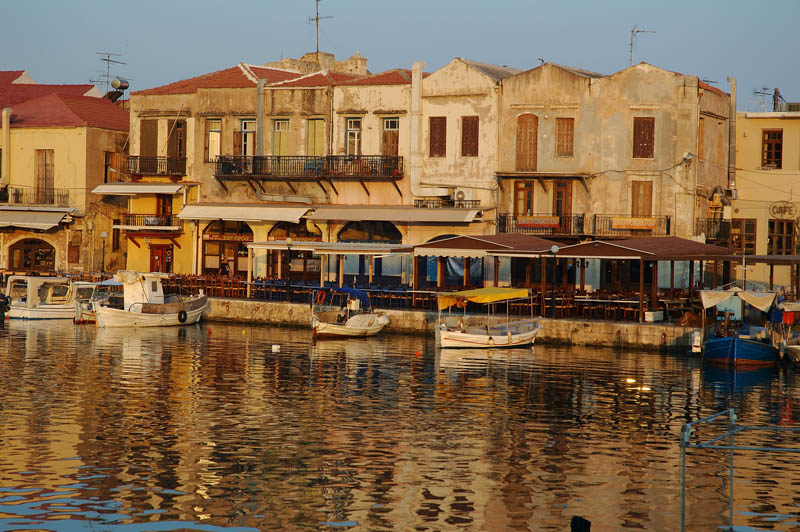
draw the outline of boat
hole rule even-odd
[[[381,332],[389,322],[389,318],[382,312],[375,312],[372,307],[367,293],[362,290],[340,287],[332,287],[312,290],[312,308],[311,317],[312,337],[317,338],[350,338],[374,336]]]
[[[779,343],[779,336],[772,326],[745,324],[741,326],[731,326],[728,321],[726,312],[726,320],[721,328],[703,341],[703,362],[737,367],[748,366],[767,366],[776,364],[780,356]],[[717,305],[735,297],[764,313],[769,311],[776,299],[776,293],[750,291],[734,288],[727,290],[704,290],[700,293],[704,310]],[[701,331],[705,334],[705,325]]]
[[[73,319],[75,311],[74,294],[70,280],[65,277],[55,277],[20,275],[10,275],[6,283],[6,295],[9,299],[8,310],[6,317],[10,319]]]
[[[73,283],[75,312],[73,321],[77,324],[94,324],[96,320],[95,310],[96,306],[102,303],[107,305],[114,306],[111,302],[111,298],[119,298],[117,305],[120,309],[122,306],[122,284],[112,279],[108,279],[100,282],[90,282],[78,281]]]
[[[532,318],[511,320],[509,316],[509,305],[512,300],[530,300],[530,291],[526,288],[510,288],[488,287],[477,289],[439,294],[438,299],[439,318],[436,329],[436,343],[442,348],[485,348],[520,347],[532,345],[541,328],[539,322]],[[467,302],[486,304],[487,314],[483,316],[467,316],[466,311]],[[505,319],[492,314],[494,303],[506,302],[506,312]],[[464,315],[454,316],[450,314],[443,315],[441,311],[450,309],[454,306],[465,310]]]
[[[158,327],[188,325],[196,323],[201,319],[209,304],[207,297],[202,291],[198,294],[187,296],[175,294],[163,295],[163,279],[168,278],[170,274],[160,273],[144,273],[133,271],[119,271],[114,276],[114,280],[122,284],[123,294],[123,308],[117,308],[109,301],[95,305],[95,317],[97,327]]]

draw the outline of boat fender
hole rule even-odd
[[[187,317],[187,313],[185,310],[181,309],[178,313],[177,318],[180,323],[184,323],[186,321]]]
[[[322,291],[318,291],[316,299],[316,303],[321,306],[324,302],[326,298],[326,292]]]
[[[494,339],[490,336],[487,341],[488,345],[494,345],[495,343]]]
[[[368,323],[367,325],[368,327],[372,327],[374,323],[374,318],[371,318]]]

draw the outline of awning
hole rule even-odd
[[[110,195],[124,195],[151,194],[174,194],[182,190],[184,185],[171,183],[151,183],[121,182],[119,183],[108,183],[97,186],[91,192],[95,194]]]
[[[187,220],[225,220],[250,222],[269,221],[281,221],[297,223],[309,209],[304,207],[277,205],[268,205],[259,204],[257,205],[186,205],[177,216],[181,219]]]
[[[438,307],[441,311],[454,305],[463,306],[463,302],[466,301],[483,304],[509,300],[510,299],[527,298],[530,294],[529,289],[525,288],[511,288],[488,287],[484,288],[462,291],[438,294]]]
[[[360,206],[319,206],[307,217],[312,220],[361,221],[385,221],[397,223],[472,223],[480,211],[475,209],[445,208],[424,208],[401,206]]]
[[[61,212],[34,212],[14,210],[0,210],[0,227],[14,227],[31,229],[46,230],[50,229],[56,226],[63,220],[67,213]]]
[[[382,255],[410,253],[411,247],[407,245],[397,244],[365,243],[335,242],[303,241],[293,241],[291,245],[292,250],[303,251],[310,251],[318,255]],[[286,250],[290,247],[285,240],[247,243],[247,247],[256,250]]]

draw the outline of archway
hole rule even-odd
[[[232,276],[245,276],[247,271],[247,262],[248,252],[246,244],[253,241],[253,231],[246,222],[239,221],[217,220],[210,223],[203,232],[203,250],[202,273],[215,275],[223,273],[223,264],[226,260],[230,270],[227,272]]]
[[[402,244],[402,234],[393,223],[386,221],[350,221],[338,232],[338,241],[355,243],[376,242],[391,244]],[[402,276],[403,263],[401,257],[383,258],[373,258],[372,281],[374,285],[398,285]],[[369,282],[369,263],[370,257],[347,255],[344,260],[343,269],[344,283],[349,286],[355,282],[358,286],[367,286]]]
[[[22,270],[40,272],[51,271],[55,271],[56,257],[56,252],[54,247],[50,244],[42,240],[36,239],[24,239],[15,243],[9,247],[9,268],[13,270]]]

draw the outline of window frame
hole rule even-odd
[[[383,117],[381,121],[382,130],[381,137],[381,154],[385,156],[399,156],[399,144],[400,118],[396,116],[391,117]],[[387,132],[395,132],[394,146],[395,150],[387,150]],[[394,151],[394,153],[387,153],[387,151]]]
[[[783,129],[762,129],[761,168],[767,168],[782,169],[782,155],[783,133]],[[779,134],[779,138],[769,138],[769,135]]]
[[[730,247],[733,254],[738,255],[751,255],[756,253],[757,237],[757,219],[753,218],[732,218],[730,228]],[[752,230],[748,231],[748,224],[752,224]]]
[[[288,137],[290,129],[290,120],[282,118],[280,119],[273,119],[272,136],[272,155],[288,155]],[[285,139],[286,146],[285,146],[287,153],[278,153],[282,151],[279,147]]]
[[[564,158],[570,158],[574,157],[574,117],[556,117],[556,128],[555,157]],[[569,127],[565,126],[569,123]]]
[[[634,117],[633,126],[632,153],[632,158],[637,159],[654,159],[655,127],[655,117]]]
[[[795,221],[791,219],[768,219],[768,242],[767,247],[769,255],[791,255],[795,254],[795,232],[794,227]],[[780,228],[784,231],[775,231]]]
[[[431,116],[429,119],[429,158],[445,158],[447,155],[447,118],[444,116]]]
[[[469,116],[461,116],[461,157],[479,157],[479,116],[475,115]]]
[[[534,200],[535,202],[535,182],[527,180],[517,180],[514,184],[514,203],[513,207],[515,216],[530,216],[536,214]],[[531,208],[524,212],[519,211],[520,204],[528,204]]]
[[[345,154],[348,156],[361,156],[361,145],[363,125],[363,121],[362,117],[345,117]]]
[[[256,119],[252,118],[242,118],[239,123],[240,139],[240,155],[245,156],[255,156],[257,152],[256,147]],[[248,125],[253,128],[249,130]]]
[[[206,118],[206,125],[205,162],[209,162],[213,163],[222,153],[222,118],[218,117],[214,118]],[[216,154],[213,149],[214,145],[216,148]],[[212,139],[215,139],[215,143],[212,143]]]

